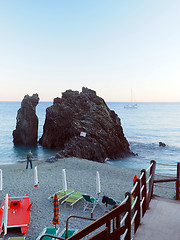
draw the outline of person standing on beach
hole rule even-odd
[[[28,168],[29,162],[32,170],[32,154],[31,150],[30,150],[27,155],[27,162],[26,169],[28,169]]]

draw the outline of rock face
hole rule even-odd
[[[62,98],[55,98],[52,106],[46,109],[46,118],[43,130],[43,134],[39,141],[42,146],[49,148],[57,148],[61,150],[57,155],[58,158],[72,156],[102,162],[107,158],[114,159],[121,158],[133,154],[130,150],[128,142],[124,136],[120,121],[116,113],[108,108],[104,100],[96,95],[96,92],[87,88],[82,88],[82,92],[68,90],[62,94]]]
[[[39,99],[38,94],[33,94],[32,96],[26,95],[25,95],[23,101],[22,99],[21,107],[18,111],[17,113],[16,124],[16,128],[13,132],[13,141],[15,145],[24,145],[29,146],[37,144],[38,130],[38,118],[36,115],[36,107],[39,101]]]
[[[161,142],[159,142],[159,146],[161,147],[165,147],[167,145],[165,143]]]

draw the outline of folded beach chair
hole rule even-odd
[[[54,198],[54,195],[57,194],[58,200],[59,201],[61,201],[66,198],[73,193],[74,193],[74,191],[69,189],[65,190],[67,191],[61,190],[59,191],[49,197],[48,199],[53,198]]]
[[[98,203],[99,198],[98,200],[98,198],[94,198],[93,196],[85,194],[86,195],[82,195],[85,202],[84,209],[84,211],[88,210],[92,210],[90,211],[93,212],[95,208]]]
[[[68,229],[68,233],[67,237],[70,237],[77,232],[78,232],[79,229]],[[66,234],[66,228],[64,228],[60,233],[59,235],[58,233],[58,237],[64,238],[65,240]]]
[[[67,207],[67,205],[68,205],[73,208],[74,204],[76,203],[84,197],[82,195],[86,193],[76,192],[75,192],[71,194],[71,195],[61,202],[61,204],[65,203]]]
[[[108,211],[112,210],[112,208],[116,205],[120,205],[121,202],[117,200],[115,200],[112,198],[105,196],[103,196],[102,199],[102,203],[105,203],[105,210]]]
[[[41,236],[45,234],[56,235],[57,237],[59,230],[59,229],[58,227],[55,231],[55,227],[45,227],[38,237],[37,236],[36,240],[40,240]],[[42,239],[45,240],[56,240],[52,237],[50,237],[46,236]]]
[[[25,237],[9,237],[8,240],[25,240]]]

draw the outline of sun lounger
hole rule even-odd
[[[94,198],[93,196],[85,194],[86,195],[82,195],[85,202],[84,209],[84,211],[88,210],[92,210],[90,211],[93,212],[95,208],[98,203],[99,198],[98,200],[98,198]]]
[[[68,229],[68,236],[66,237],[70,237],[77,232],[78,232],[79,229]],[[59,235],[58,233],[58,237],[64,238],[65,240],[66,234],[66,228],[64,228],[60,233]]]
[[[121,202],[117,200],[115,200],[112,198],[105,196],[103,196],[102,201],[102,203],[105,203],[106,211],[110,211],[115,205],[119,205]]]
[[[76,203],[84,197],[82,195],[86,193],[76,192],[75,192],[71,194],[71,195],[61,202],[61,204],[66,203],[64,204],[69,205],[73,208],[74,204]]]
[[[45,234],[56,235],[57,237],[59,230],[59,229],[58,227],[55,231],[55,227],[45,227],[38,237],[37,238],[36,240],[40,240],[41,236]],[[42,239],[45,240],[55,240],[55,239],[51,237],[46,236]]]
[[[8,240],[25,240],[25,237],[9,237]]]
[[[59,191],[54,194],[47,199],[54,198],[54,195],[57,194],[58,200],[59,201],[61,201],[73,193],[74,193],[74,191],[69,189],[65,190],[67,191],[61,190]]]

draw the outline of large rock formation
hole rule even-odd
[[[38,118],[36,115],[36,107],[39,101],[39,99],[38,94],[33,94],[32,96],[26,95],[25,95],[23,101],[22,99],[21,107],[18,111],[16,121],[17,121],[16,125],[16,129],[13,132],[13,141],[15,145],[24,145],[29,146],[37,144],[38,130]]]
[[[57,148],[61,150],[57,155],[57,157],[67,157],[72,156],[103,162],[106,158],[115,159],[124,157],[132,154],[129,148],[128,142],[124,136],[120,121],[120,120],[115,112],[110,110],[103,99],[97,96],[95,91],[86,88],[82,88],[82,92],[68,90],[62,94],[62,98],[55,98],[53,105],[46,110],[46,117],[42,136],[39,142],[42,146],[49,148]]]

